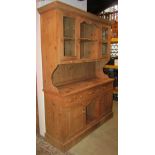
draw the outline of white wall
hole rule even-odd
[[[45,134],[45,130],[46,132],[45,125],[45,117],[44,100],[44,95],[42,90],[43,88],[43,84],[42,67],[42,62],[41,47],[40,26],[40,16],[38,12],[36,12],[36,36],[37,34],[36,39],[36,59],[37,65],[36,63],[37,79],[37,91],[38,105],[39,121],[39,125],[40,133],[43,137]]]
[[[36,64],[37,78],[37,89],[38,105],[39,121],[40,134],[43,136],[45,136],[46,129],[45,126],[45,114],[44,99],[44,95],[42,90],[43,88],[43,83],[42,68],[42,64],[41,47],[40,30],[40,16],[38,12],[37,11],[36,18],[36,29],[37,33],[36,44],[37,42],[36,49],[36,58],[37,66]],[[75,0],[61,0],[59,1],[65,2],[70,5],[75,6],[86,11],[87,9],[87,0],[82,1],[82,2]],[[55,0],[45,0],[45,2],[38,3],[37,6],[39,7],[45,5],[50,2]]]

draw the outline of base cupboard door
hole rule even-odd
[[[112,91],[108,91],[104,93],[106,94],[104,95],[105,97],[105,108],[107,113],[108,113],[112,111],[113,97],[113,92]]]
[[[63,114],[63,126],[62,126],[64,138],[65,140],[73,136],[77,133],[83,129],[84,125],[85,118],[84,117],[84,113],[85,113],[84,109],[82,105],[73,105],[73,106],[65,108],[64,107]]]
[[[106,105],[105,101],[106,103],[105,96],[101,96],[100,99],[100,104],[99,102],[100,107],[100,111],[98,112],[100,112],[100,116],[102,116],[106,114]]]
[[[105,115],[112,111],[113,98],[113,94],[112,91],[106,91],[108,92],[104,92],[103,96],[100,97],[100,115]]]

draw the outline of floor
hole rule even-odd
[[[74,155],[69,152],[62,153],[64,152],[62,152],[58,149],[46,142],[43,137],[42,137],[38,135],[37,134],[36,141],[37,142],[36,145],[37,143],[36,148],[36,155]]]
[[[68,152],[63,155],[67,155],[69,154],[74,155],[118,155],[118,103],[116,102],[113,103],[113,108],[114,116],[113,118],[109,120],[97,129],[90,134],[77,144],[71,148]],[[57,153],[52,152],[43,150],[43,148],[37,147],[37,155],[57,155],[62,154],[58,151],[54,151]]]

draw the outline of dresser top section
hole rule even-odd
[[[93,14],[82,10],[77,8],[64,3],[59,1],[55,1],[53,2],[52,2],[42,7],[38,8],[38,12],[41,14],[50,10],[55,10],[53,9],[61,10],[67,12],[72,12],[78,14],[78,15],[87,17],[91,19],[99,21],[109,25],[111,25],[111,23],[110,22],[99,17]]]

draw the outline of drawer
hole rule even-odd
[[[83,92],[79,93],[78,93],[70,95],[66,97],[64,97],[64,102],[63,100],[64,104],[65,107],[70,106],[76,104],[82,104],[84,102],[85,98],[85,93]]]
[[[109,84],[105,84],[98,86],[88,89],[85,93],[85,95],[92,96],[101,95],[99,94],[107,90],[113,89],[113,83],[107,83]]]
[[[105,84],[98,86],[82,91],[78,93],[74,94],[64,97],[64,106],[68,106],[74,104],[82,104],[84,105],[89,101],[98,96],[99,96],[106,91],[111,90],[113,87],[113,83],[107,83],[109,84]]]

